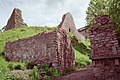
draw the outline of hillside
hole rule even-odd
[[[0,67],[0,78],[3,79],[4,79],[6,74],[9,72],[9,68],[8,67],[10,63],[11,65],[11,63],[15,65],[17,64],[24,65],[24,63],[11,62],[7,62],[4,58],[4,49],[6,41],[12,41],[28,37],[35,35],[39,33],[45,32],[49,32],[54,30],[57,28],[55,27],[51,27],[53,28],[48,27],[44,26],[46,27],[40,27],[32,26],[30,27],[16,28],[0,33],[0,64],[1,62]],[[76,68],[79,69],[86,66],[86,65],[90,64],[90,58],[89,60],[90,51],[89,44],[90,46],[89,40],[83,41],[80,40],[75,37],[72,33],[68,33],[68,35],[69,35],[71,39],[71,43],[73,47],[75,55]],[[76,44],[72,42],[75,40],[79,41]]]

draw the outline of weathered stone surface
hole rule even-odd
[[[120,53],[119,51],[120,49],[116,35],[115,30],[114,24],[113,24],[111,19],[109,15],[99,15],[97,16],[96,17],[96,22],[94,23],[89,31],[89,35],[91,43],[92,53],[92,58],[93,68],[95,76],[96,77],[100,79],[101,80],[119,80],[120,76]]]
[[[9,30],[13,28],[20,27],[24,27],[25,25],[24,21],[23,23],[22,15],[22,11],[19,9],[15,8],[12,13],[11,16],[8,21],[7,24],[3,29],[5,30]]]
[[[58,27],[63,29],[67,32],[71,32],[77,37],[83,39],[81,40],[85,40],[85,37],[77,31],[75,26],[73,18],[71,14],[69,13],[67,13],[63,15],[61,23],[57,26],[60,26]]]
[[[70,39],[67,35],[65,31],[62,29],[58,29],[60,30],[56,30],[52,32],[47,33],[43,33],[36,35],[32,37],[22,39],[12,42],[8,42],[6,43],[5,52],[5,57],[12,61],[31,61],[35,63],[36,64],[41,64],[45,63],[49,65],[52,63],[52,66],[59,70],[61,70],[65,68],[73,67],[74,65],[74,55],[73,50],[70,43]]]
[[[81,27],[83,28],[78,29],[78,32],[83,35],[85,39],[89,39],[89,34],[88,33],[89,29],[85,27]]]

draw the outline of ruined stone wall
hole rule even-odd
[[[69,13],[67,13],[63,15],[61,23],[57,26],[60,26],[58,27],[63,29],[67,32],[71,32],[77,37],[83,40],[85,40],[85,37],[77,31],[76,26],[75,28],[74,20],[71,14]]]
[[[67,36],[65,31],[63,30],[57,30],[52,32],[39,34],[32,37],[22,39],[12,42],[7,42],[6,44],[5,51],[5,55],[9,60],[14,61],[31,61],[35,63],[36,64],[41,64],[45,63],[49,65],[49,64],[53,63],[52,64],[56,69],[61,70],[65,68],[72,67],[74,66],[74,56],[72,48],[70,42],[70,38]]]
[[[119,80],[120,76],[120,46],[117,39],[114,25],[112,22],[112,21],[109,15],[99,15],[97,16],[96,17],[96,21],[92,26],[89,32],[90,42],[91,42],[92,54],[92,63],[95,76],[101,80]]]
[[[22,11],[19,9],[15,8],[12,13],[7,23],[7,25],[2,29],[7,30],[9,30],[13,28],[20,27],[24,27],[25,25],[24,21],[23,23],[22,15]]]
[[[84,36],[86,38],[84,39],[89,39],[89,35],[88,32],[90,30],[85,28],[85,27],[81,27],[83,28],[78,29],[78,32]]]

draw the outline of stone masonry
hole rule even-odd
[[[112,22],[112,21],[109,15],[99,15],[97,16],[96,17],[96,22],[94,23],[89,31],[89,35],[91,43],[92,53],[92,64],[94,72],[95,77],[101,80],[120,80],[120,46],[117,39],[114,25]]]
[[[70,39],[67,35],[65,31],[62,29],[58,29],[60,30],[56,30],[52,32],[48,32],[50,33],[45,32],[40,34],[38,34],[32,37],[22,39],[14,41],[15,42],[8,42],[6,43],[5,52],[5,56],[8,60],[13,61],[31,61],[35,63],[36,64],[41,64],[45,63],[49,65],[52,64],[53,67],[59,70],[63,70],[65,68],[73,67],[74,65],[74,55],[72,47],[70,43]]]
[[[19,9],[15,8],[12,13],[10,18],[7,23],[7,24],[4,28],[3,26],[3,30],[9,30],[13,28],[20,27],[24,27],[26,25],[23,21],[22,16],[22,11]]]
[[[63,15],[61,23],[57,26],[60,26],[58,27],[63,29],[67,32],[71,32],[77,37],[83,40],[85,40],[84,36],[77,31],[74,23],[74,20],[71,14],[69,13],[67,13]]]
[[[89,29],[85,27],[81,27],[83,28],[78,29],[78,32],[84,36],[86,38],[84,39],[89,39],[89,33],[88,35]]]

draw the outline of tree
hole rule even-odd
[[[112,0],[109,11],[110,16],[111,15],[114,25],[115,25],[118,38],[120,39],[120,0]]]
[[[86,12],[87,16],[86,19],[87,25],[89,25],[93,23],[95,19],[95,15],[111,15],[112,19],[113,22],[116,28],[117,35],[120,40],[120,0],[90,0],[90,3],[88,8]]]
[[[111,0],[91,0],[88,8],[86,12],[87,16],[86,18],[87,24],[88,25],[92,24],[94,22],[95,16],[96,15],[100,15],[109,14],[109,12],[110,4]]]

